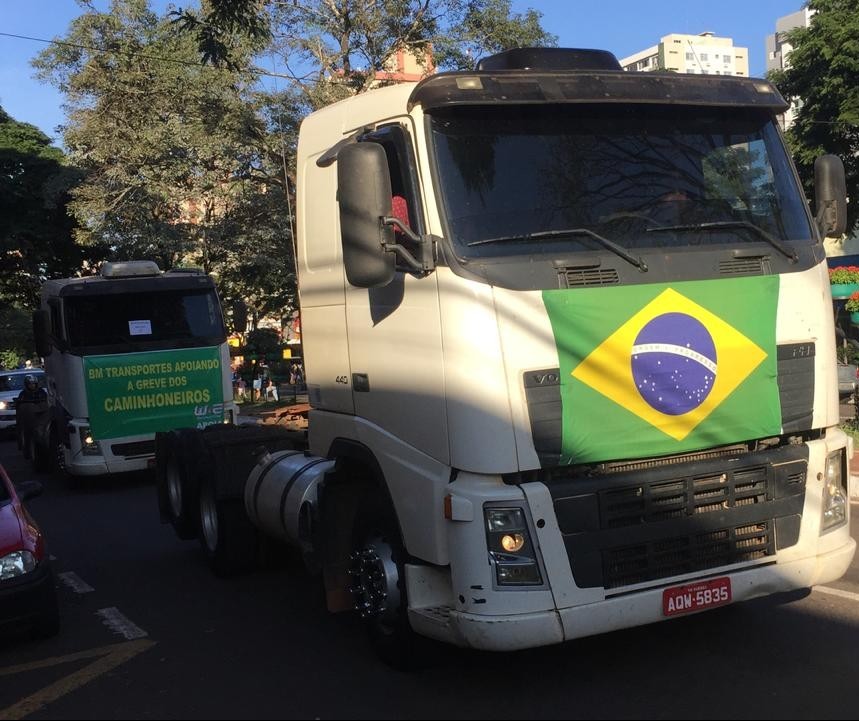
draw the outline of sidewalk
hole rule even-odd
[[[306,391],[294,393],[291,388],[285,392],[279,392],[279,401],[243,402],[238,405],[239,410],[238,425],[255,424],[278,424],[298,430],[300,425],[306,427],[306,419],[309,408],[308,401],[308,396]]]

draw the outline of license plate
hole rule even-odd
[[[728,604],[732,601],[731,582],[729,576],[702,582],[665,589],[663,593],[663,616],[670,616],[698,611]]]

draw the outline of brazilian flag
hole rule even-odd
[[[543,299],[552,327],[560,361],[562,413],[561,463],[583,463],[674,454],[779,434],[781,430],[781,411],[777,381],[776,326],[779,280],[777,276],[693,282],[543,291]]]

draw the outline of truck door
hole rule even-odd
[[[384,288],[362,289],[349,286],[346,291],[346,311],[352,373],[351,380],[356,414],[381,427],[406,443],[440,461],[447,463],[449,455],[446,426],[438,288],[435,273],[424,277],[399,265],[393,282]],[[378,143],[385,149],[391,177],[393,213],[418,234],[424,232],[424,219],[412,140],[405,125],[397,123],[382,127],[361,138],[360,142]],[[402,232],[397,231],[396,240],[417,256],[416,250]]]

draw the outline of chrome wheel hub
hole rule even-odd
[[[383,623],[395,621],[400,605],[399,574],[391,546],[379,537],[370,541],[362,548],[352,553],[350,560],[351,591],[355,609],[363,619],[375,619]]]

